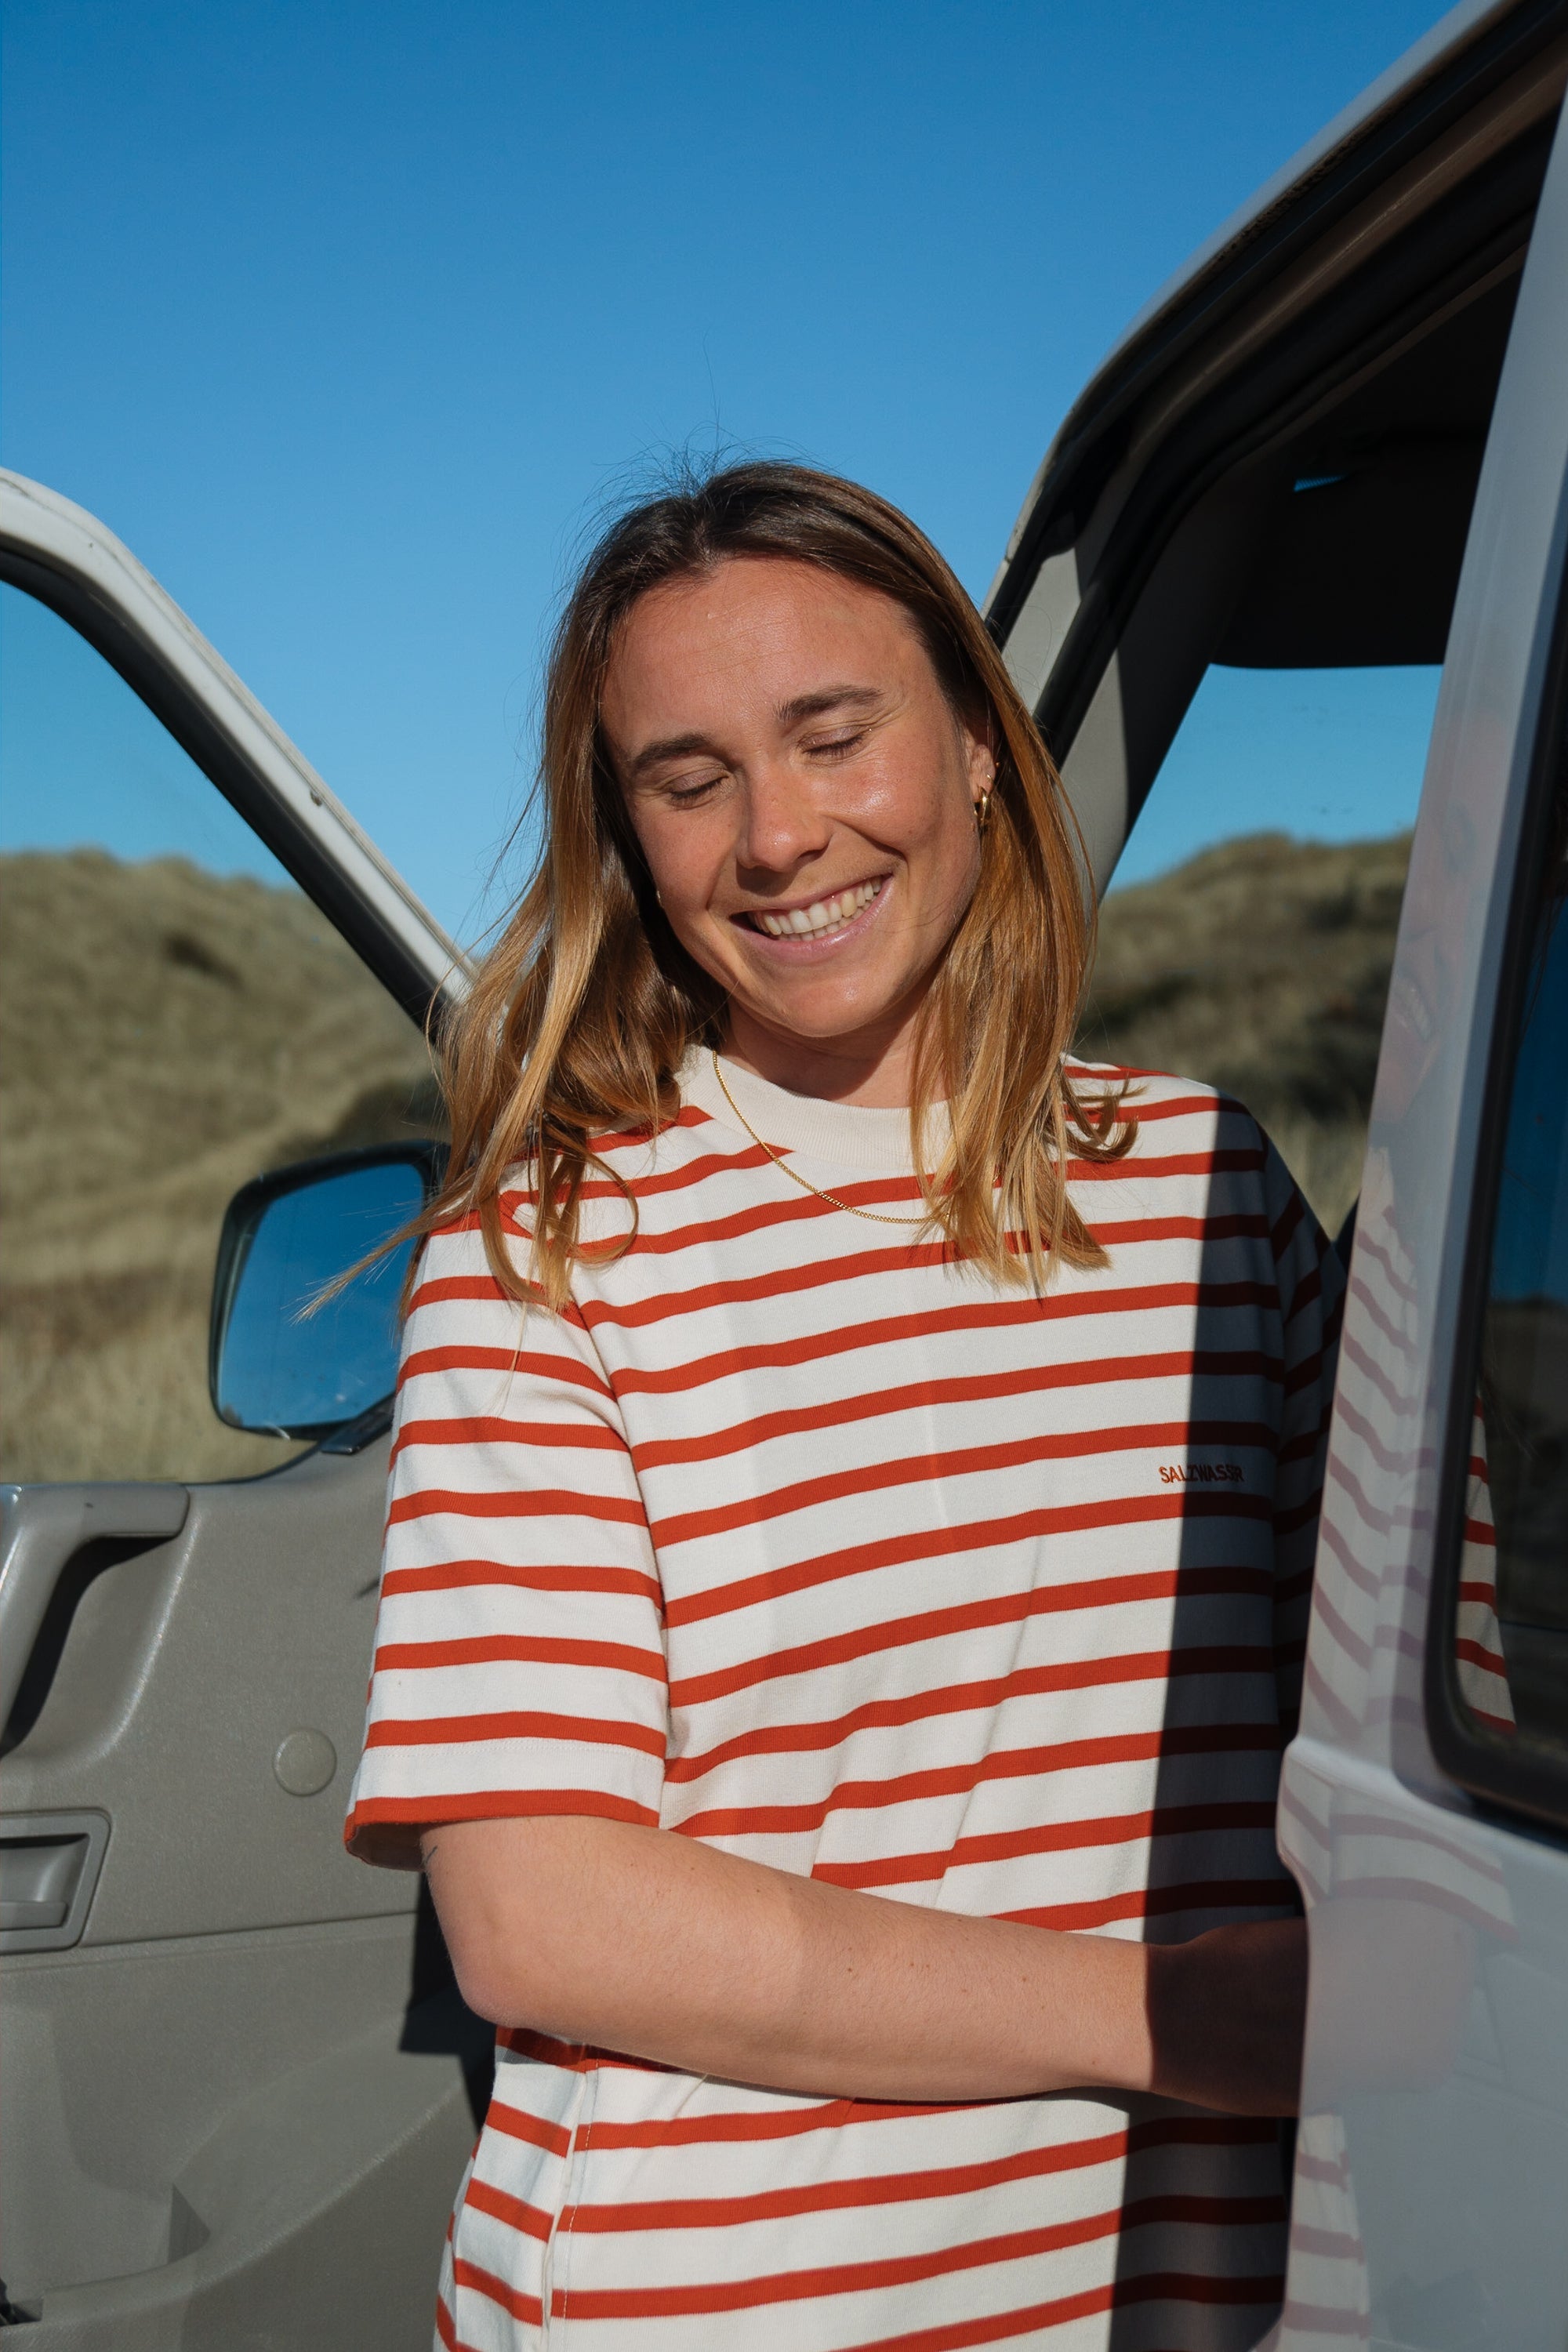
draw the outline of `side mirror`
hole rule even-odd
[[[395,1389],[399,1344],[398,1303],[413,1244],[406,1242],[362,1273],[313,1313],[307,1311],[321,1290],[416,1216],[439,1184],[447,1153],[437,1143],[418,1142],[341,1152],[292,1165],[256,1179],[234,1196],[224,1220],[215,1280],[209,1349],[209,1386],[215,1411],[226,1424],[247,1431],[296,1439],[321,1439],[385,1402]]]

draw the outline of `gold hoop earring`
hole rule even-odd
[[[981,792],[979,798],[975,804],[976,831],[984,835],[990,819],[993,793],[991,787],[984,787]]]

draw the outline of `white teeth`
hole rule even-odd
[[[756,912],[753,919],[765,935],[776,938],[816,936],[847,923],[878,894],[882,885],[880,881],[865,883],[825,900],[814,901],[806,908],[797,908],[783,913]]]

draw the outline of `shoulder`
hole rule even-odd
[[[1180,1192],[1211,1239],[1221,1233],[1265,1241],[1277,1265],[1291,1254],[1320,1265],[1331,1248],[1312,1210],[1270,1137],[1243,1102],[1218,1088],[1178,1075],[1073,1060],[1064,1066],[1077,1096],[1091,1112],[1107,1100],[1119,1104],[1137,1126],[1132,1143],[1119,1160],[1074,1163],[1074,1179],[1122,1180],[1172,1202]]]
[[[573,1297],[598,1292],[616,1268],[679,1235],[755,1207],[767,1155],[696,1106],[687,1104],[657,1129],[626,1124],[594,1129],[587,1138],[589,1159],[578,1192],[578,1251],[570,1286]],[[539,1194],[537,1172],[531,1164],[517,1163],[508,1170],[500,1187],[501,1236],[514,1265],[522,1273],[528,1265]],[[453,1253],[484,1255],[476,1219],[460,1221],[449,1232]]]
[[[616,1229],[616,1206],[630,1201],[640,1202],[733,1169],[739,1160],[752,1160],[706,1112],[684,1104],[677,1116],[656,1129],[630,1124],[594,1129],[587,1137],[589,1161],[580,1192],[585,1238],[608,1240]],[[502,1230],[514,1246],[527,1243],[538,1198],[538,1173],[534,1163],[518,1160],[506,1169],[500,1189]],[[436,1229],[430,1239],[447,1241],[457,1248],[480,1246],[478,1216],[462,1215]]]
[[[1117,1107],[1136,1127],[1136,1135],[1122,1164],[1130,1168],[1198,1151],[1224,1153],[1224,1160],[1210,1167],[1261,1171],[1273,1148],[1256,1118],[1238,1099],[1202,1081],[1152,1069],[1089,1062],[1070,1055],[1064,1064],[1064,1074],[1078,1101],[1093,1115],[1108,1103]]]
[[[656,1129],[624,1127],[597,1131],[589,1138],[592,1160],[583,1188],[584,1240],[607,1241],[626,1231],[628,1209],[635,1212],[640,1230],[685,1223],[691,1213],[710,1214],[714,1201],[741,1188],[753,1190],[765,1155],[697,1104],[685,1102],[677,1115]]]

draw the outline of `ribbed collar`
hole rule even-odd
[[[908,1110],[902,1108],[879,1108],[828,1101],[784,1090],[722,1057],[723,1076],[737,1107],[763,1141],[777,1150],[842,1167],[900,1174],[912,1173]],[[694,1047],[679,1073],[683,1099],[698,1108],[744,1143],[747,1139],[716,1078],[710,1050]],[[945,1147],[948,1133],[946,1106],[936,1106],[928,1123],[929,1148],[935,1156]]]

